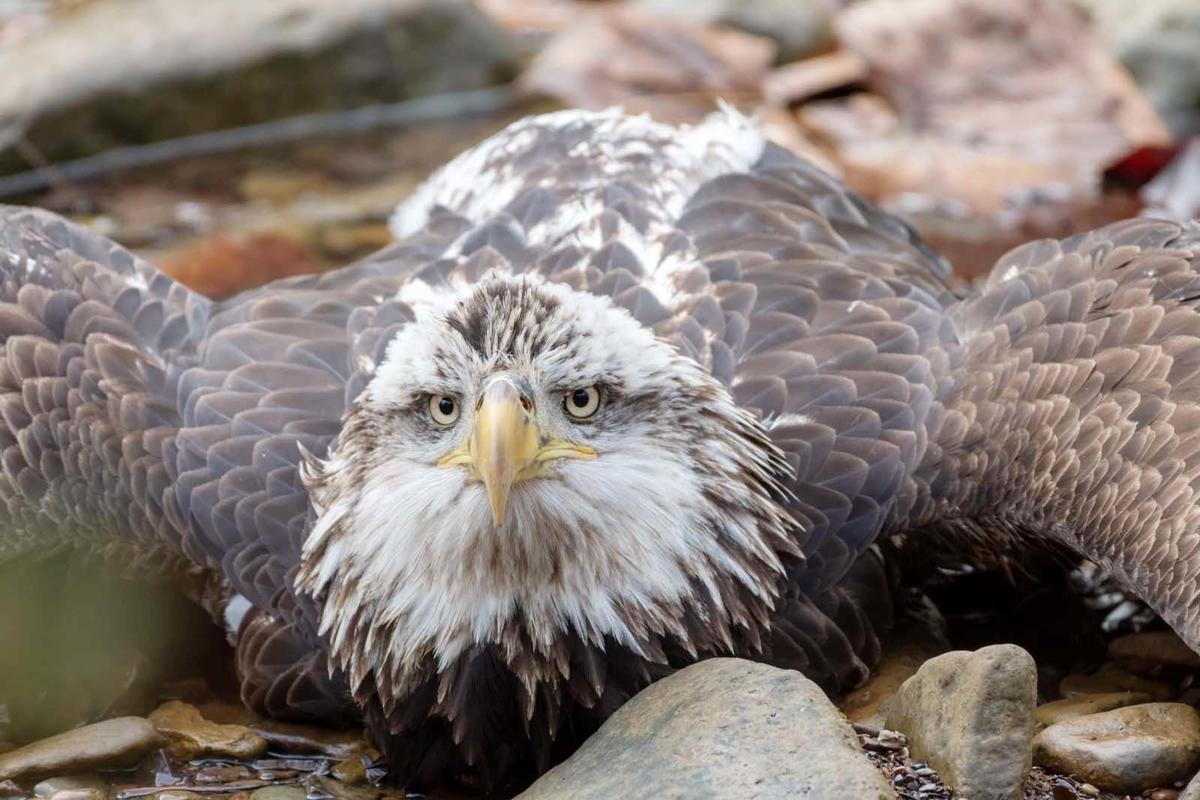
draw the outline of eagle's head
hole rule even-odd
[[[730,650],[735,639],[755,641],[773,604],[784,559],[797,554],[782,478],[789,468],[757,419],[737,406],[722,384],[607,299],[536,279],[493,275],[439,304],[427,306],[394,338],[368,386],[354,404],[327,460],[312,464],[306,475],[317,517],[305,546],[298,587],[318,599],[333,658],[357,691],[367,682],[388,708],[434,674],[446,673],[456,661],[486,647],[508,663],[533,698],[535,685],[569,680],[563,640],[627,649],[652,661],[664,659],[664,648],[697,656]]]

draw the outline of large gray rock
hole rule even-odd
[[[986,647],[974,652],[954,651],[929,660],[901,688],[888,709],[886,727],[906,734],[913,757],[928,761],[962,800],[1007,800],[1023,797],[1023,782],[1031,764],[1031,742],[1034,728],[1033,713],[1036,703],[1036,666],[1031,656],[1018,646],[1005,644]]]
[[[821,0],[639,0],[637,4],[648,10],[694,22],[723,25],[770,38],[777,43],[779,61],[800,59],[829,47],[834,42],[829,6]]]
[[[146,720],[136,717],[122,717],[82,727],[39,741],[0,755],[0,780],[43,776],[73,772],[125,768],[135,764],[160,742],[155,728]]]
[[[572,757],[546,774],[518,798],[522,800],[611,800],[624,797],[682,798],[805,798],[809,800],[883,800],[894,796],[881,774],[868,762],[847,722],[817,686],[798,673],[738,659],[712,659],[687,668],[649,687],[624,705]]]
[[[1038,764],[1053,770],[1071,774],[1106,791],[1135,794],[1147,789],[1169,785],[1190,775],[1200,763],[1200,715],[1193,707],[1180,703],[1148,703],[1062,721],[1048,727],[1034,738],[1034,758]]]
[[[494,24],[466,0],[207,0],[182,6],[174,0],[113,0],[92,3],[41,33],[0,49],[0,171],[24,166],[8,148],[23,136],[51,160],[81,156],[104,149],[265,121],[294,114],[397,101],[424,94],[479,87],[507,77],[513,70],[514,49]]]

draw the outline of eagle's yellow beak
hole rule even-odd
[[[595,459],[596,451],[591,447],[569,443],[546,435],[538,424],[534,403],[515,378],[500,374],[488,381],[476,409],[473,427],[464,445],[438,462],[439,467],[463,465],[468,467],[474,477],[483,482],[488,494],[494,521],[497,526],[503,524],[509,494],[512,487],[521,481],[542,473],[546,462],[562,458]]]

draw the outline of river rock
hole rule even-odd
[[[281,785],[279,786],[270,786],[258,789],[250,793],[251,800],[306,800],[307,794],[303,787],[296,785]]]
[[[1114,639],[1109,645],[1108,652],[1112,659],[1128,667],[1135,672],[1141,672],[1157,665],[1176,667],[1191,670],[1200,670],[1200,656],[1183,642],[1173,631],[1156,631],[1130,634]]]
[[[109,783],[102,776],[93,773],[91,774],[82,774],[58,776],[45,779],[37,783],[34,787],[34,796],[41,798],[50,797],[67,790],[97,790],[104,794],[108,793]]]
[[[1188,783],[1180,794],[1178,800],[1200,800],[1200,774],[1196,774]]]
[[[779,61],[790,61],[807,57],[830,47],[833,42],[830,8],[821,0],[638,0],[638,5],[654,12],[698,23],[722,25],[769,38],[777,42]]]
[[[1048,726],[1067,719],[1113,710],[1119,708],[1150,702],[1152,698],[1148,694],[1136,692],[1113,692],[1100,694],[1086,694],[1047,703],[1037,707],[1034,711],[1035,722],[1041,726]]]
[[[80,788],[76,789],[64,789],[56,792],[50,796],[50,800],[107,800],[107,793],[95,788]]]
[[[378,752],[365,740],[363,731],[340,730],[301,724],[281,722],[260,717],[244,707],[220,702],[208,702],[198,705],[197,709],[203,717],[216,723],[243,725],[266,740],[272,750],[290,754],[318,756],[338,760],[361,754],[378,756]]]
[[[1058,688],[1063,698],[1071,698],[1080,696],[1130,691],[1148,694],[1153,700],[1162,702],[1171,699],[1176,694],[1173,688],[1168,682],[1140,677],[1112,667],[1108,667],[1091,675],[1069,674],[1060,681]]]
[[[0,756],[0,780],[43,776],[78,771],[125,768],[133,765],[160,743],[158,733],[149,721],[138,717],[121,717],[85,726],[24,746]]]
[[[1007,800],[1021,797],[1023,781],[1030,766],[1037,679],[1036,666],[1031,656],[1019,646],[1005,644],[986,647],[974,652],[958,651],[943,654],[925,663],[912,678],[905,682],[890,706],[886,726],[906,734],[913,757],[927,761],[959,795],[974,800]]]
[[[179,701],[169,701],[155,710],[149,718],[163,738],[169,755],[181,760],[190,760],[198,758],[221,758],[254,759],[264,755],[268,746],[267,741],[244,726],[228,724],[218,724],[205,719],[195,707]]]
[[[654,684],[623,705],[573,756],[547,773],[520,796],[521,800],[611,800],[622,797],[686,798],[801,797],[811,800],[882,800],[895,797],[883,777],[867,760],[847,722],[818,687],[799,673],[739,659],[722,658],[700,662]]]
[[[118,3],[91,3],[42,31],[0,51],[0,170],[11,171],[28,167],[8,149],[23,137],[51,160],[78,157],[106,149],[261,122],[300,113],[344,109],[493,84],[512,75],[515,49],[501,31],[471,3],[464,0],[207,0],[181,8],[175,0],[124,0]]]
[[[1034,738],[1034,756],[1036,763],[1051,770],[1068,773],[1108,791],[1119,793],[1136,793],[1156,787],[1167,786],[1190,775],[1200,763],[1200,714],[1190,706],[1178,703],[1149,703],[1062,721],[1048,727]]]

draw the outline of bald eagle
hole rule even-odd
[[[414,788],[465,777],[493,793],[511,792],[566,754],[634,693],[675,669],[715,654],[733,654],[800,670],[835,692],[865,678],[891,620],[893,581],[879,544],[986,561],[1037,543],[1070,547],[1109,568],[1196,646],[1200,558],[1200,226],[1138,219],[1060,242],[1035,242],[1003,257],[979,293],[960,299],[948,286],[949,268],[902,223],[865,203],[820,170],[766,142],[750,121],[731,112],[679,129],[622,114],[567,112],[525,119],[449,163],[396,210],[393,246],[334,273],[287,279],[217,302],[190,291],[116,245],[41,210],[0,209],[0,559],[63,545],[158,571],[202,576],[201,600],[232,626],[244,701],[271,716],[339,723],[362,719],[387,756],[393,779]]]

